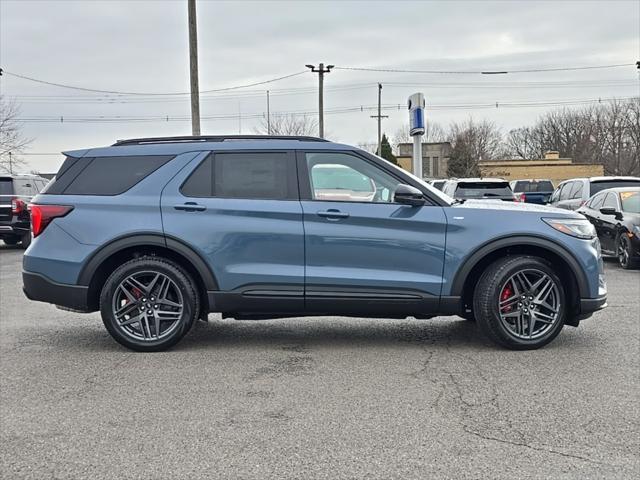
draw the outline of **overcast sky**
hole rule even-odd
[[[530,69],[632,63],[640,59],[640,1],[597,1],[408,2],[392,1],[334,2],[323,1],[257,2],[200,0],[197,4],[201,90],[218,89],[262,81],[306,70],[304,64],[324,62],[335,66],[457,71]],[[148,93],[188,92],[189,86],[188,40],[186,0],[146,1],[59,1],[0,0],[0,65],[5,71],[51,82],[101,90]],[[325,77],[325,128],[330,138],[352,144],[376,142],[376,122],[367,108],[377,103],[377,82],[383,83],[383,104],[401,106],[384,112],[383,130],[392,135],[407,120],[406,101],[408,95],[421,90],[427,99],[427,118],[444,125],[469,117],[490,119],[505,130],[533,122],[547,107],[502,108],[501,103],[556,102],[640,95],[640,78],[634,66],[607,69],[500,75],[388,73],[336,69]],[[98,94],[39,84],[6,74],[0,79],[1,94],[20,103],[25,135],[34,139],[28,151],[55,155],[26,155],[30,169],[55,172],[61,161],[59,151],[110,144],[126,137],[190,134],[189,95],[163,96]],[[202,95],[201,116],[214,118],[202,121],[203,134],[253,133],[260,120],[254,117],[266,111],[264,90],[271,90],[271,112],[317,111],[317,75],[306,74],[248,89]],[[336,110],[361,106],[363,111],[329,113]],[[73,121],[104,116],[108,121]],[[470,107],[498,102],[498,108]]]

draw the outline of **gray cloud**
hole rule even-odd
[[[517,68],[635,62],[640,56],[640,7],[638,2],[592,2],[588,1],[546,2],[402,2],[398,1],[342,2],[228,2],[200,1],[198,5],[201,88],[213,88],[249,83],[305,69],[303,64],[324,61],[338,65],[381,66],[440,69]],[[101,89],[162,92],[188,90],[186,1],[24,1],[4,0],[0,4],[0,65],[9,71],[58,82]],[[409,93],[423,90],[430,104],[481,103],[592,98],[639,95],[635,67],[620,69],[488,77],[370,73],[335,70],[327,76],[326,109],[375,104],[377,82],[383,82],[383,103],[403,105]],[[4,75],[0,85],[3,95],[23,99],[22,110],[24,117],[57,115],[70,116],[116,115],[163,116],[189,115],[188,98],[169,102],[125,103],[80,103],[59,96],[88,94],[39,85]],[[189,122],[157,122],[137,123],[26,123],[26,133],[35,140],[31,148],[36,153],[107,144],[118,138],[145,135],[189,134]],[[316,76],[308,74],[260,88],[273,90],[272,111],[316,110]],[[444,124],[469,116],[487,117],[506,129],[533,121],[544,108],[498,109],[488,110],[429,110],[429,117]],[[368,111],[326,116],[327,130],[338,140],[353,143],[374,140],[377,128]],[[264,97],[202,99],[202,115],[227,115],[259,113],[265,110]],[[627,80],[631,85],[597,85],[587,88],[513,88],[509,82],[569,81]],[[239,125],[237,118],[203,122],[205,133],[238,133]],[[391,133],[407,119],[403,108],[389,111],[383,127]],[[60,157],[26,157],[35,169],[56,169]],[[311,90],[293,95],[278,95],[274,90],[307,87]],[[351,90],[331,90],[338,85],[368,83],[371,87]],[[258,120],[244,118],[242,132],[249,133]],[[438,86],[433,83],[474,83],[478,86]],[[432,83],[425,87],[394,85],[390,83]],[[486,88],[494,82],[506,82],[505,88]],[[33,98],[29,96],[57,96],[56,101]]]

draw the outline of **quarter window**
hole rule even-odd
[[[115,195],[124,193],[174,157],[170,156],[119,156],[117,157],[96,157],[91,160],[68,185],[61,193],[73,195]],[[55,193],[51,188],[48,193]],[[65,170],[66,173],[71,170]]]
[[[319,153],[306,153],[307,168],[310,174],[311,193],[314,200],[329,201],[382,203],[393,203],[393,195],[397,186],[400,182],[396,178],[370,163],[359,157],[341,153]]]

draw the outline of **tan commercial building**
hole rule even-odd
[[[440,142],[436,143],[422,143],[422,178],[447,178],[448,162],[451,151],[451,144],[448,142]],[[399,166],[408,171],[412,171],[413,143],[402,143],[398,145],[399,154],[396,156]]]
[[[479,164],[482,175],[486,177],[499,177],[509,181],[521,179],[551,179],[555,185],[564,180],[572,178],[585,177],[600,176],[604,175],[604,168],[602,164],[585,164],[573,163],[571,158],[560,158],[558,152],[551,152],[545,153],[545,158],[536,160],[503,160],[481,161]]]

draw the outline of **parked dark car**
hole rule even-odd
[[[521,202],[539,204],[543,205],[547,204],[554,191],[554,187],[552,181],[548,179],[524,179],[511,181],[510,185],[514,193]]]
[[[559,184],[549,200],[549,204],[555,207],[571,210],[576,210],[586,203],[588,199],[600,191],[611,188],[624,187],[633,187],[640,186],[640,177],[605,176],[603,177],[576,178],[565,181]]]
[[[598,236],[600,240],[603,254],[617,257],[620,265],[626,269],[634,268],[640,265],[640,187],[623,188],[606,189],[593,196],[578,212],[586,216],[595,227]]]
[[[25,249],[31,244],[30,215],[27,207],[31,199],[42,190],[49,181],[36,175],[1,175],[0,180],[0,238],[8,245],[20,245]]]
[[[514,201],[518,201],[518,199],[514,194],[508,182],[505,180],[497,178],[469,178],[465,179],[448,180],[442,191],[451,197],[460,200],[472,199]]]

